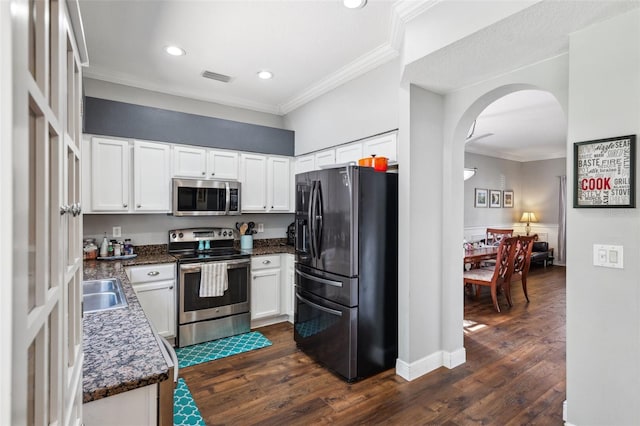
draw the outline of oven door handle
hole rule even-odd
[[[340,316],[341,317],[343,315],[341,311],[338,311],[333,309],[327,308],[312,302],[296,293],[296,297],[301,301],[317,309],[336,316]]]
[[[295,272],[299,275],[310,280],[324,284],[325,284],[337,287],[343,287],[343,283],[341,282],[330,280],[324,278],[316,277],[296,269]]]
[[[180,264],[180,271],[187,272],[197,272],[201,270],[201,266],[205,263],[203,262],[199,263],[189,264]],[[237,265],[250,264],[250,260],[241,259],[243,260],[233,260],[223,261],[229,266],[237,267]]]

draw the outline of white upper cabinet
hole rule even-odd
[[[274,212],[287,212],[290,210],[291,186],[290,159],[283,157],[269,157],[268,161],[267,176],[268,180],[267,191],[268,201],[267,210]]]
[[[393,133],[389,134],[367,140],[363,142],[363,148],[362,150],[363,156],[368,157],[372,155],[380,157],[386,157],[390,163],[397,161],[397,134]]]
[[[238,180],[238,153],[233,151],[213,150],[202,148],[183,146],[174,146],[173,151],[173,159],[174,163],[173,176],[177,177],[207,179],[221,179]]]
[[[91,145],[91,210],[98,212],[125,212],[129,210],[130,164],[130,146],[128,141],[122,140],[93,137]]]
[[[138,212],[167,212],[171,210],[170,203],[171,186],[170,159],[170,146],[164,144],[138,141],[134,141],[134,210]]]
[[[121,213],[139,212],[144,213],[165,213],[170,211],[171,171],[171,158],[170,145],[152,142],[123,140],[100,137],[92,137],[83,141],[83,149],[90,153],[90,160],[83,163],[83,175],[85,179],[83,190],[83,196],[91,200],[90,207],[85,209],[85,213],[100,213],[104,212]]]
[[[362,143],[356,143],[338,147],[335,151],[336,155],[335,163],[339,164],[351,162],[356,162],[363,157]]]
[[[267,157],[262,155],[248,154],[241,154],[242,170],[241,205],[242,211],[266,211],[267,207],[267,181],[266,177],[267,167]]]
[[[315,155],[308,155],[306,156],[302,156],[297,158],[295,164],[295,173],[297,174],[315,170]]]
[[[320,169],[324,166],[332,165],[336,163],[336,151],[333,149],[329,149],[331,150],[322,151],[316,154],[315,155],[315,162],[316,168]]]
[[[174,146],[173,150],[174,170],[173,175],[177,177],[196,178],[205,178],[207,174],[207,153],[206,149],[183,146]]]
[[[292,179],[290,157],[275,157],[253,154],[241,154],[242,209],[243,212],[289,212],[291,207]]]
[[[211,150],[208,152],[207,165],[207,175],[209,178],[222,179],[237,180],[239,175],[238,170],[238,152]]]

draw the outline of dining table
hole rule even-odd
[[[472,268],[478,267],[482,261],[493,259],[497,258],[498,246],[484,246],[480,247],[467,249],[465,251],[463,265],[470,264]]]

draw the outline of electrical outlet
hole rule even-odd
[[[264,232],[264,224],[262,223],[258,223],[257,226],[257,232],[262,233],[260,232]]]
[[[122,237],[121,236],[121,226],[114,226],[112,229],[112,234],[114,238]]]

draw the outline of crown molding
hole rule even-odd
[[[388,43],[386,43],[361,56],[352,62],[326,77],[315,84],[305,89],[298,95],[292,98],[280,106],[281,114],[286,114],[308,102],[353,79],[399,56],[399,52]]]
[[[278,107],[274,105],[261,103],[240,98],[216,95],[207,96],[203,96],[197,93],[192,93],[187,91],[171,90],[166,87],[129,77],[117,76],[99,71],[94,68],[86,68],[83,73],[84,77],[130,86],[146,90],[207,102],[214,103],[266,113],[277,115],[282,115]]]

